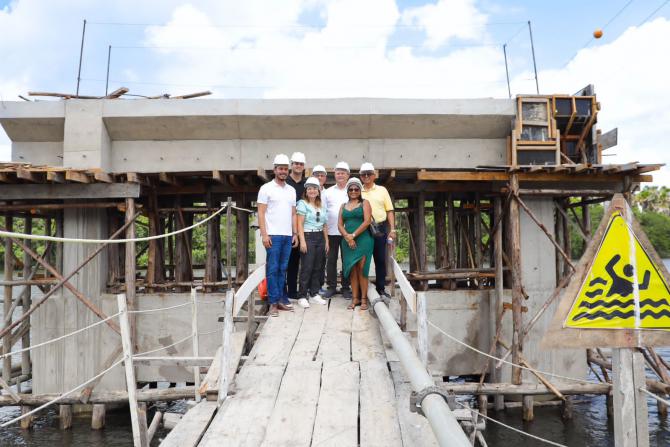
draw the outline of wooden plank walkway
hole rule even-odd
[[[198,446],[337,446],[366,447],[416,445],[419,439],[432,439],[430,428],[419,416],[409,413],[408,400],[409,390],[400,373],[392,375],[387,355],[389,348],[384,346],[378,323],[368,311],[347,310],[348,301],[335,298],[326,306],[314,305],[305,310],[296,306],[295,312],[281,312],[279,317],[268,319],[244,364],[234,379],[235,393],[228,396],[224,404],[213,416]]]

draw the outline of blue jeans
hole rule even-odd
[[[286,274],[291,250],[292,240],[292,236],[270,235],[272,246],[266,249],[266,273],[268,293],[268,299],[270,304],[278,304],[280,301],[285,304],[289,303],[288,298],[285,293],[285,286]]]

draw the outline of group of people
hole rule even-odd
[[[383,296],[389,296],[385,290],[387,245],[395,244],[396,234],[393,203],[386,188],[375,184],[376,174],[372,163],[363,163],[359,172],[359,178],[351,177],[350,167],[344,160],[337,163],[334,170],[335,185],[325,189],[328,174],[324,166],[318,164],[312,168],[312,177],[305,178],[306,159],[304,153],[294,152],[290,158],[282,153],[274,158],[274,178],[260,188],[258,195],[258,220],[262,242],[266,250],[266,275],[270,316],[277,316],[280,311],[293,311],[292,299],[297,300],[298,305],[307,309],[312,304],[327,305],[327,300],[337,294],[338,272],[337,263],[339,254],[342,262],[341,293],[344,299],[351,299],[349,310],[359,306],[365,311],[368,307],[368,277],[371,260],[375,261],[376,291]]]

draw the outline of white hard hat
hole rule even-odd
[[[345,170],[348,172],[350,172],[350,168],[347,162],[343,161],[341,161],[337,163],[335,167],[335,170]]]
[[[288,166],[289,164],[289,159],[287,155],[283,154],[279,154],[275,156],[274,160],[273,165],[277,166],[278,165],[284,165]]]
[[[302,164],[306,163],[306,158],[303,152],[294,152],[291,156],[290,162],[304,163]]]
[[[313,186],[319,188],[320,188],[320,183],[318,179],[314,177],[310,177],[305,181],[304,185],[306,189],[309,186]]]
[[[354,177],[353,177],[349,179],[346,184],[346,189],[348,190],[351,185],[354,184],[362,188],[362,183],[358,178]]]
[[[375,169],[372,163],[366,162],[361,165],[359,172],[374,171]]]
[[[327,172],[324,166],[322,165],[316,165],[312,170],[313,173],[318,172],[320,172],[327,173]]]

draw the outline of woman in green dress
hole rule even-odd
[[[353,297],[352,302],[347,309],[353,309],[360,304],[363,311],[368,309],[367,291],[368,287],[368,274],[374,246],[374,241],[368,229],[372,219],[371,207],[368,201],[363,199],[361,195],[362,183],[358,178],[351,178],[347,183],[346,187],[349,200],[343,204],[340,210],[338,225],[339,231],[343,236],[342,243],[343,274],[350,279]]]

